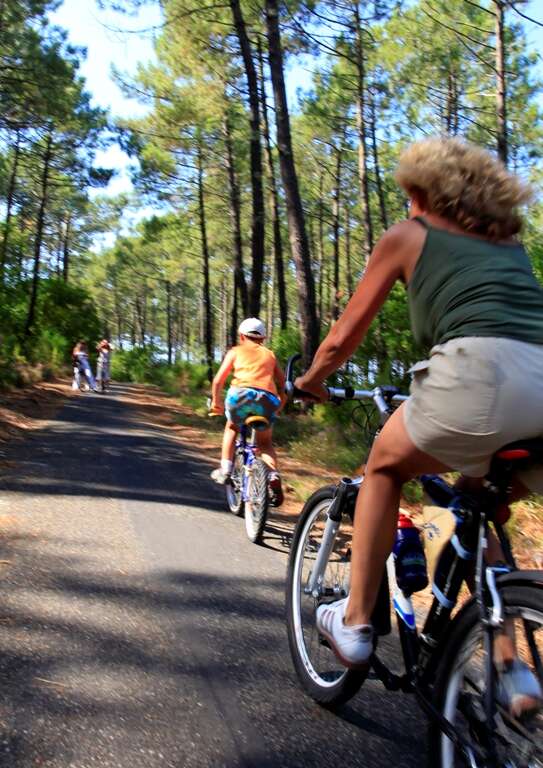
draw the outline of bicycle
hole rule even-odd
[[[73,368],[72,390],[78,390],[82,392],[89,392],[91,388],[89,381],[84,371],[80,369],[79,365],[74,365]]]
[[[454,511],[457,529],[440,556],[432,585],[433,601],[419,634],[411,595],[401,592],[395,582],[392,556],[387,562],[372,619],[375,632],[374,651],[366,670],[349,670],[342,666],[314,625],[317,605],[346,597],[349,591],[350,537],[356,498],[364,477],[344,478],[334,487],[328,486],[315,492],[306,502],[294,532],[288,565],[287,588],[287,625],[289,645],[296,673],[305,691],[319,704],[333,708],[351,699],[370,675],[383,683],[387,690],[414,694],[429,719],[429,752],[431,763],[442,768],[464,765],[474,768],[530,768],[543,765],[543,714],[541,710],[526,722],[510,714],[497,700],[497,672],[494,660],[494,638],[506,620],[515,633],[517,651],[543,684],[543,571],[518,570],[503,524],[507,492],[515,470],[534,462],[543,463],[543,439],[532,439],[505,446],[494,458],[483,492],[474,495],[458,491],[437,475],[424,475],[419,479],[434,504]],[[365,390],[329,388],[330,399],[337,403],[347,400],[374,402],[383,425],[398,404],[407,398],[391,386]],[[394,674],[377,655],[378,639],[391,632],[390,581],[405,672]],[[494,527],[507,561],[503,565],[487,566],[483,559],[490,522]],[[475,564],[475,592],[452,617],[462,585],[472,575]],[[287,366],[287,388],[291,397],[305,397],[293,387],[293,358]]]
[[[252,543],[261,543],[267,519],[269,504],[269,471],[267,465],[257,456],[256,431],[260,429],[267,429],[270,425],[269,421],[264,416],[255,414],[247,417],[240,430],[236,441],[232,471],[229,481],[224,485],[227,507],[236,516],[244,516],[247,536]]]

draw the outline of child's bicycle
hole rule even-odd
[[[515,639],[516,653],[543,686],[543,571],[518,569],[503,525],[507,494],[515,469],[543,461],[543,439],[531,439],[507,446],[495,455],[484,492],[473,496],[456,490],[438,476],[429,475],[419,478],[433,503],[454,513],[457,528],[441,553],[432,581],[433,600],[419,635],[411,597],[396,587],[392,557],[387,563],[372,620],[375,632],[375,649],[366,670],[350,670],[341,665],[317,629],[314,615],[319,604],[335,601],[349,595],[352,527],[356,498],[364,478],[344,479],[335,487],[329,486],[315,492],[306,502],[294,532],[289,561],[286,592],[288,640],[295,669],[304,690],[321,705],[335,707],[353,697],[368,677],[381,681],[387,690],[413,694],[430,721],[429,760],[437,768],[451,768],[462,765],[472,768],[543,768],[543,709],[536,709],[528,716],[514,715],[499,697],[500,675],[494,654],[494,637],[505,628]],[[344,400],[374,401],[383,424],[403,397],[392,387],[377,387],[372,391],[330,388],[330,399],[338,403]],[[390,580],[405,671],[401,674],[393,673],[376,654],[379,637],[390,633]],[[488,566],[484,559],[490,522],[498,537],[507,562],[499,566]],[[475,594],[452,616],[463,582],[470,582],[475,571]],[[293,389],[293,359],[287,367],[287,390],[292,397],[309,397]]]
[[[236,516],[244,516],[247,536],[254,543],[261,542],[267,519],[269,504],[269,471],[267,465],[257,456],[256,433],[257,429],[266,429],[270,426],[269,421],[262,415],[251,415],[246,418],[240,430],[236,441],[233,465],[230,480],[225,485],[225,495],[228,509]]]

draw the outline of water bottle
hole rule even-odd
[[[423,548],[418,530],[407,515],[400,513],[398,521],[396,540],[393,548],[393,552],[397,584],[404,593],[410,594],[424,589],[428,583],[426,561]]]

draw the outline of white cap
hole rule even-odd
[[[260,338],[266,338],[266,329],[264,323],[257,318],[251,317],[243,320],[239,326],[238,330],[239,334],[250,337],[252,336]]]

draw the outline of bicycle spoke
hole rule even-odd
[[[302,619],[302,630],[309,663],[315,673],[326,683],[332,683],[345,674],[345,669],[336,658],[331,649],[324,645],[315,624],[315,609],[321,600],[329,601],[339,599],[346,595],[344,586],[348,579],[345,573],[346,569],[350,569],[350,562],[343,557],[341,551],[337,552],[335,547],[331,554],[320,584],[320,596],[316,601],[314,596],[306,591],[311,579],[311,574],[315,566],[327,519],[326,508],[323,508],[321,514],[317,515],[310,529],[307,533],[303,546],[303,562],[300,569],[299,578],[301,601],[300,611]],[[343,538],[338,536],[338,540],[342,546]]]
[[[494,753],[498,765],[513,768],[543,768],[543,712],[537,711],[523,719],[514,716],[502,702],[494,700],[495,712],[491,726],[487,722],[484,703],[486,684],[485,652],[482,640],[482,632],[480,625],[466,640],[456,660],[455,670],[451,675],[445,710],[445,715],[468,740],[473,741],[490,754]],[[514,618],[516,645],[519,658],[533,670],[543,647],[543,614],[536,623],[528,621],[528,617],[519,608]],[[446,764],[451,766],[462,765],[461,761],[449,759]],[[529,624],[532,630],[530,638],[525,634],[524,627]],[[509,620],[514,619],[510,613]]]

